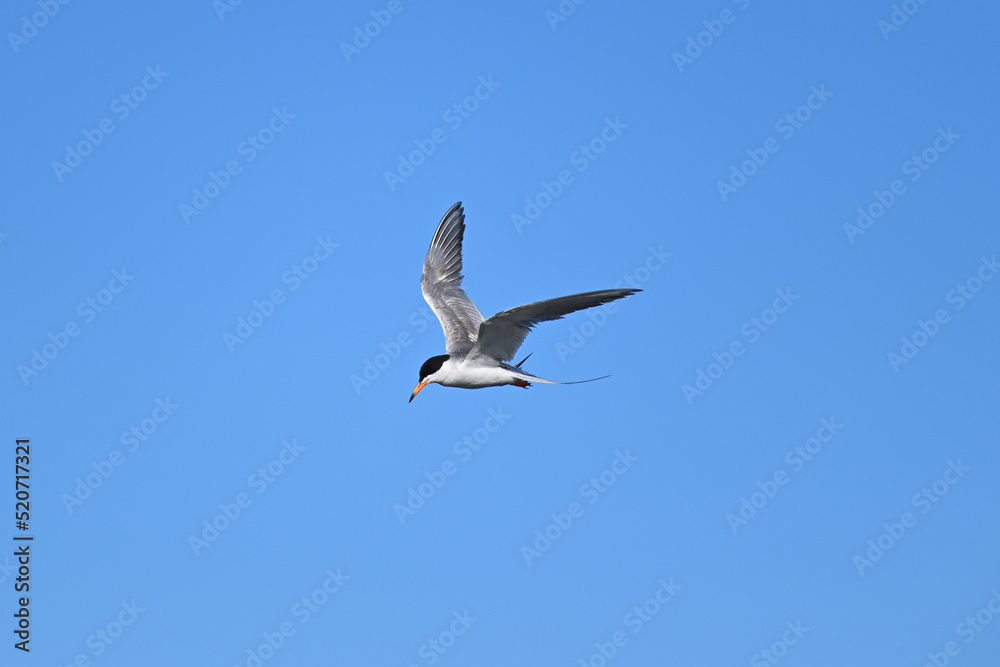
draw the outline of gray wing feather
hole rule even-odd
[[[422,291],[425,299],[441,323],[446,341],[446,353],[455,356],[465,356],[476,342],[480,324],[483,320],[483,316],[461,287],[462,279],[462,246],[464,231],[464,210],[458,201],[445,214],[437,227],[424,261],[421,282]]]
[[[569,313],[607,303],[640,291],[636,289],[610,289],[581,293],[527,304],[515,307],[492,316],[479,325],[478,339],[470,355],[487,357],[500,361],[510,361],[516,353],[533,326],[540,322],[559,319]]]

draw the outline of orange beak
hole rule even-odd
[[[412,402],[413,398],[419,393],[422,388],[428,384],[428,380],[424,380],[419,382],[409,398],[409,402]]]

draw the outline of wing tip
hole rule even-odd
[[[464,208],[462,205],[462,201],[458,201],[450,207],[442,217],[442,222],[452,217],[459,217],[464,218]]]
[[[457,228],[454,237],[460,246],[463,241],[464,233],[464,208],[461,201],[458,201],[446,211],[439,223],[432,238],[431,247],[440,246],[444,237],[446,237],[451,229]]]

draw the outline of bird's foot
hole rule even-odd
[[[531,386],[530,382],[520,379],[516,379],[513,384],[516,386],[524,388]]]

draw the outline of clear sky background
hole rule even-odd
[[[424,2],[268,3],[95,3],[16,0],[1,11],[4,146],[0,254],[3,310],[1,540],[31,533],[30,656],[13,649],[16,564],[12,545],[0,550],[1,663],[59,665],[771,665],[995,665],[1000,651],[998,320],[997,131],[998,8],[988,3],[904,2],[871,2],[564,3],[523,1],[442,6]],[[457,200],[466,206],[465,287],[486,316],[525,302],[633,282],[645,291],[604,310],[540,325],[522,347],[530,372],[557,380],[608,379],[583,385],[460,390],[431,385],[407,405],[421,362],[445,349],[419,291],[422,260],[440,216]],[[31,438],[29,531],[14,528],[14,438]]]

